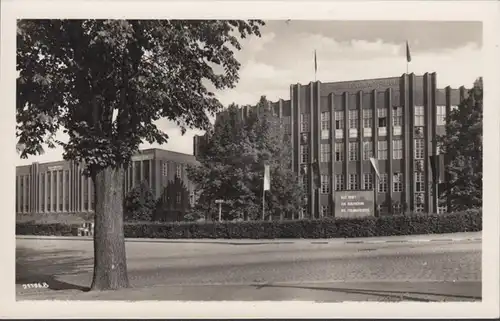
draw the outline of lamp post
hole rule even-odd
[[[216,200],[215,199],[215,203],[219,205],[219,222],[222,221],[222,212],[221,207],[223,202],[224,204],[224,201],[220,199]]]

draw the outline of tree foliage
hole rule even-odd
[[[215,200],[220,199],[224,200],[223,213],[225,219],[243,218],[248,219],[260,219],[262,208],[264,164],[270,165],[271,189],[265,196],[266,213],[275,217],[291,217],[292,213],[298,212],[299,208],[304,205],[304,193],[297,183],[297,178],[291,168],[292,151],[288,136],[284,134],[284,129],[268,107],[269,102],[262,96],[259,103],[253,108],[248,116],[243,116],[240,108],[232,103],[216,122],[200,158],[200,165],[189,168],[189,177],[201,191],[197,207],[214,215],[218,210]]]
[[[253,35],[260,36],[261,21],[217,20],[64,20],[19,20],[17,31],[17,103],[16,110],[18,149],[22,158],[41,153],[45,144],[49,147],[62,146],[64,159],[79,162],[85,166],[85,174],[91,176],[94,182],[96,206],[94,244],[94,273],[92,289],[102,290],[128,287],[125,249],[123,233],[123,188],[124,170],[142,142],[164,144],[169,136],[156,126],[156,120],[165,119],[175,122],[184,133],[187,128],[207,129],[210,124],[208,116],[223,108],[213,91],[206,88],[208,84],[216,90],[233,87],[238,80],[239,64],[233,52],[241,49],[240,39]],[[60,129],[69,137],[67,141],[58,140],[56,135]]]
[[[143,182],[135,187],[127,193],[125,199],[125,203],[124,210],[125,220],[130,221],[151,221],[153,217],[154,212],[156,208],[157,204],[155,197],[149,186],[147,182]]]
[[[459,105],[457,109],[451,111],[447,117],[446,134],[439,138],[439,144],[442,151],[446,156],[447,161],[446,167],[447,181],[442,195],[449,200],[451,208],[448,210],[455,211],[459,211],[471,208],[477,208],[482,206],[482,160],[483,144],[482,139],[483,123],[483,85],[482,78],[479,78],[468,92],[467,96]]]

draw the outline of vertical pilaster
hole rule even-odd
[[[415,146],[414,142],[415,136],[415,93],[416,89],[415,76],[412,72],[409,76],[409,114],[408,112],[409,120],[409,145],[407,145],[406,151],[409,155],[408,159],[410,166],[410,174],[408,182],[408,185],[410,189],[410,198],[408,204],[410,210],[413,211],[415,210],[415,171],[415,154],[414,150]]]
[[[143,168],[144,164],[144,160],[141,159],[139,162],[140,166],[140,173],[139,178],[140,176],[140,180],[139,184],[140,183],[144,180],[144,170]]]
[[[358,112],[358,139],[359,143],[358,147],[359,159],[358,176],[360,189],[362,189],[363,179],[363,158],[364,148],[363,143],[364,139],[363,126],[363,92],[359,90],[358,95],[357,104],[358,104],[357,108]]]
[[[153,186],[153,179],[155,178],[153,174],[153,159],[150,159],[148,163],[149,165],[149,170],[148,168],[149,176],[148,174],[149,180],[149,186],[152,190]]]
[[[56,204],[55,209],[56,207],[56,212],[59,212],[60,208],[59,205],[60,207],[60,170],[56,170],[55,172],[56,184]]]
[[[16,212],[19,213],[21,212],[21,187],[20,189],[21,183],[21,176],[16,176],[16,200],[17,198],[16,207]]]
[[[452,87],[448,86],[445,88],[446,102],[446,107],[445,107],[447,119],[451,112],[451,88]],[[449,163],[449,158],[445,155],[444,159],[445,165],[445,183],[449,185],[450,177],[448,172],[446,169],[448,167]],[[451,198],[448,192],[447,194],[446,200],[447,208],[447,212],[451,212]],[[461,91],[460,100],[464,99]]]
[[[87,192],[88,210],[89,212],[94,210],[93,206],[92,205],[92,180],[89,176],[86,181],[87,181]]]
[[[404,202],[408,208],[411,203],[411,186],[412,178],[410,168],[411,159],[410,150],[410,133],[411,129],[410,118],[410,101],[409,97],[411,93],[411,87],[409,86],[408,75],[404,74],[402,77],[402,83],[401,87],[400,92],[401,105],[403,109],[403,127],[402,129],[404,142],[403,143],[404,175]],[[408,210],[409,208],[405,209]]]
[[[424,166],[425,202],[424,210],[427,214],[432,212],[431,183],[431,177],[429,169],[430,168],[429,159],[431,146],[430,141],[430,135],[431,125],[430,121],[431,103],[431,83],[430,78],[428,73],[425,73],[424,76],[424,161],[423,159]]]
[[[343,92],[342,96],[343,98],[344,125],[344,139],[343,137],[344,145],[344,162],[343,164],[344,168],[344,172],[345,186],[347,190],[349,186],[349,165],[348,167],[349,161],[349,107],[348,92]]]
[[[320,165],[321,136],[321,109],[320,88],[321,84],[318,80],[315,84],[315,88],[314,95],[315,104],[313,105],[314,117],[312,122],[315,123],[314,128],[311,129],[312,137],[315,142],[315,159],[318,163],[319,176],[318,179],[318,184],[315,191],[316,194],[315,199],[316,197],[315,215],[312,217],[318,217],[322,216],[321,205],[320,191],[321,185],[321,181],[322,169]]]
[[[44,177],[45,178],[44,181],[44,212],[48,212],[48,207],[49,209],[48,202],[48,198],[50,192],[48,189],[48,182],[50,171],[46,171]]]
[[[331,182],[330,180],[331,185],[330,208],[333,214],[334,210],[335,182],[335,145],[336,141],[335,120],[335,108],[334,95],[332,92],[329,96],[330,108],[330,139],[331,145],[330,145],[332,153],[330,167],[331,165]]]
[[[136,163],[135,161],[131,161],[132,173],[132,181],[131,188],[134,188],[136,183],[135,181],[136,179],[136,167],[135,163]]]
[[[43,213],[42,203],[43,203],[42,199],[43,181],[42,182],[41,175],[42,175],[39,171],[38,176],[38,201],[37,212],[41,213],[42,211]]]
[[[388,214],[393,212],[392,206],[393,188],[393,144],[393,122],[392,117],[393,119],[392,89],[388,88],[386,91],[386,98],[385,103],[386,101],[387,115],[388,116],[387,123],[387,134],[388,140],[387,144],[388,166],[388,198]]]
[[[377,159],[377,164],[379,163],[378,158],[379,157],[378,152],[378,108],[377,99],[378,94],[376,88],[372,92],[372,119],[373,123],[372,127],[372,140],[373,156],[376,161]],[[374,205],[376,216],[378,216],[378,178],[374,170],[372,168],[372,179],[374,191]]]
[[[80,181],[81,179],[80,186],[80,194],[79,192],[80,198],[80,203],[81,211],[83,212],[87,210],[85,207],[85,187],[86,189],[85,182],[86,178],[82,174],[84,173],[80,172]]]
[[[436,81],[436,74],[431,72],[430,77],[430,83],[431,87],[430,96],[430,112],[429,123],[431,127],[430,134],[432,138],[430,142],[431,146],[431,155],[437,155],[437,118],[436,95],[437,86]],[[434,182],[432,174],[432,170],[427,169],[431,177],[432,193],[432,213],[438,213],[439,203],[439,186]],[[438,167],[439,161],[438,163],[436,159],[436,166]]]

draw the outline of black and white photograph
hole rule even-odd
[[[485,61],[492,58],[492,22],[498,23],[498,13],[485,18],[477,12],[448,19],[409,12],[386,19],[376,9],[370,19],[368,4],[357,19],[332,6],[317,18],[300,16],[300,5],[283,6],[281,16],[245,11],[232,4],[218,17],[214,8],[186,15],[187,5],[176,3],[181,13],[160,17],[170,4],[137,3],[138,13],[120,14],[134,2],[110,4],[96,15],[84,1],[79,14],[14,15],[23,11],[12,2],[1,6],[12,12],[8,22],[2,21],[2,68],[2,95],[10,87],[2,108],[6,159],[3,165],[6,212],[13,250],[12,278],[5,283],[14,290],[13,304],[77,304],[81,302],[137,304],[148,301],[171,304],[190,301],[182,315],[205,316],[196,303],[223,304],[285,303],[284,310],[298,304],[388,304],[373,316],[383,316],[395,303],[463,306],[461,311],[498,311],[498,168],[498,113],[493,88],[499,88]],[[68,308],[56,316],[87,317]],[[491,2],[478,2],[477,7],[496,8]],[[412,315],[417,317],[428,309],[421,305]],[[266,1],[256,1],[253,6],[266,6]],[[209,1],[199,1],[200,6],[210,6]],[[299,13],[287,15],[294,7]]]

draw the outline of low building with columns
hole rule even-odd
[[[83,167],[79,164],[69,161],[56,161],[48,163],[34,163],[28,165],[16,167],[16,213],[21,214],[66,213],[86,213],[94,211],[94,197],[92,180],[82,175]],[[142,182],[146,182],[157,199],[164,198],[167,206],[164,217],[157,217],[158,220],[176,221],[181,220],[189,204],[194,204],[194,186],[188,179],[186,169],[188,165],[197,163],[194,156],[160,149],[146,149],[133,156],[131,164],[125,173],[124,184],[124,191],[127,193]]]

